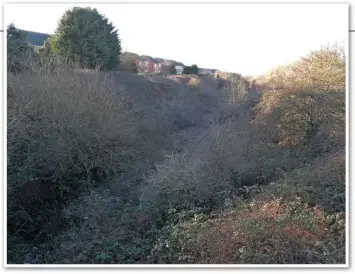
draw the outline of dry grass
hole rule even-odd
[[[186,84],[190,81],[191,77],[188,75],[171,75],[169,76],[168,77],[168,78],[173,80],[181,82]]]
[[[200,79],[198,78],[191,78],[188,83],[189,85],[195,88],[198,88],[200,85]]]

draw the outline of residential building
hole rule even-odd
[[[159,58],[158,57],[154,58],[150,56],[144,55],[140,56],[136,54],[134,54],[134,58],[137,66],[140,73],[161,73],[166,66],[175,65],[175,67],[177,74],[182,74],[182,72],[185,66],[183,63],[172,60],[167,59]],[[129,53],[132,55],[133,57],[133,53]]]
[[[142,65],[141,65],[143,72],[147,72],[152,73],[156,71],[156,66],[154,65],[158,62],[155,59],[150,56],[148,56],[142,55],[140,59],[143,61]]]
[[[182,74],[184,67],[185,67],[183,63],[179,62],[175,62],[175,67],[177,75],[178,74]]]
[[[158,63],[154,64],[155,68],[155,72],[158,73],[160,73],[162,69],[162,63]]]

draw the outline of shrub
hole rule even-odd
[[[223,92],[228,98],[229,102],[231,105],[235,105],[239,103],[240,101],[247,100],[248,98],[248,90],[247,81],[241,76],[243,75],[233,73],[229,73],[227,77],[228,83],[227,81],[227,86],[225,86]]]
[[[88,189],[129,172],[134,173],[142,167],[145,160],[139,145],[145,142],[141,136],[132,134],[137,130],[139,117],[122,98],[125,92],[123,87],[117,87],[108,79],[108,75],[99,73],[93,75],[58,69],[55,73],[41,70],[15,75],[8,73],[8,132],[8,229],[9,237],[17,235],[31,240],[48,236],[55,227],[62,227],[56,221],[60,220],[59,213],[62,203],[73,198],[79,193]],[[132,145],[137,144],[137,149]]]
[[[263,79],[263,86],[268,86],[280,92],[264,93],[262,98],[256,109],[256,118],[254,123],[266,133],[260,133],[267,139],[283,146],[297,149],[302,151],[303,156],[315,157],[324,153],[333,152],[345,148],[345,56],[342,47],[324,47],[311,53],[306,57],[291,65],[280,67]]]
[[[102,15],[96,9],[75,7],[67,11],[60,20],[54,36],[50,38],[51,49],[61,61],[65,61],[75,62],[83,68],[96,69],[98,66],[102,69],[110,69],[117,68],[121,51],[120,41],[118,37],[117,30],[114,30],[114,26]]]
[[[182,73],[185,74],[195,74],[197,75],[199,71],[199,70],[198,66],[194,64],[195,65],[189,66],[185,66]]]
[[[198,88],[200,85],[201,80],[199,78],[195,77],[193,78],[191,78],[188,83],[189,85],[195,88]]]
[[[291,201],[298,197],[304,202],[312,206],[322,207],[326,212],[333,213],[345,212],[345,158],[342,152],[340,150],[338,153],[332,154],[318,159],[292,171],[284,178],[265,187],[264,192],[260,195],[259,199],[267,200],[275,196],[282,197],[284,200]]]
[[[156,166],[156,170],[147,181],[147,185],[141,197],[141,206],[151,212],[158,210],[153,214],[164,215],[169,219],[171,211],[178,212],[185,210],[191,210],[197,207],[211,210],[224,207],[227,199],[246,198],[258,191],[258,185],[266,184],[274,179],[283,176],[285,171],[292,169],[296,161],[289,154],[287,150],[266,144],[252,144],[258,139],[253,136],[253,132],[248,123],[248,116],[237,117],[241,113],[245,114],[245,109],[240,105],[238,110],[235,110],[235,116],[224,122],[213,126],[199,144],[199,150],[190,152],[196,154],[195,158],[187,154],[172,154],[167,156],[167,160],[162,164]]]
[[[328,46],[312,52],[309,55],[294,63],[286,66],[282,66],[275,69],[263,77],[259,78],[259,83],[264,85],[265,88],[282,91],[316,91],[321,92],[338,91],[343,92],[345,89],[346,63],[344,48],[335,44],[334,46]]]
[[[259,131],[258,135],[265,141],[273,143],[302,152],[303,156],[314,157],[326,153],[340,149],[344,149],[345,145],[345,93],[341,92],[314,92],[271,93],[264,93],[260,102],[255,109],[256,114],[253,123],[255,127]]]
[[[295,94],[285,94],[279,106],[280,110],[279,126],[280,132],[281,144],[295,146],[299,145],[303,146],[308,144],[321,132],[328,135],[332,135],[331,131],[335,132],[338,131],[339,133],[343,131],[345,127],[345,102],[344,94],[317,92],[299,92]],[[329,125],[333,129],[329,130]]]
[[[134,58],[130,56],[125,54],[121,54],[120,57],[120,66],[123,71],[129,72],[133,73],[138,74],[138,67]]]
[[[33,50],[29,44],[28,45],[27,39],[24,33],[17,29],[14,24],[10,24],[7,28],[7,62],[8,70],[13,73],[17,74],[23,72],[24,69],[28,69],[28,65],[30,61],[31,57],[33,57]]]
[[[195,214],[187,219],[182,213],[179,222],[165,227],[151,252],[149,259],[156,263],[188,263],[211,264],[295,264],[322,263],[345,263],[344,243],[345,239],[345,229],[344,216],[338,215],[328,215],[318,208],[311,208],[297,200],[285,203],[275,199],[268,202],[253,202],[247,203],[235,210],[225,212],[218,215],[210,216]]]
[[[148,184],[141,197],[141,207],[149,210],[153,207],[158,209],[159,214],[166,214],[172,210],[178,212],[182,210],[191,209],[198,207],[212,208],[216,204],[223,202],[219,196],[219,192],[228,190],[228,183],[218,182],[207,169],[208,165],[204,161],[185,155],[173,154],[167,156],[167,160],[161,165],[156,165],[157,172],[151,175],[151,177],[147,180]]]

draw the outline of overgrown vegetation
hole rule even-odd
[[[133,56],[132,56],[128,53],[124,53],[120,55],[120,66],[123,71],[130,72],[136,74],[138,74],[138,67],[135,60]]]
[[[71,62],[52,62],[40,57],[49,47],[33,58],[23,53],[15,63],[19,71],[8,65],[8,130],[8,166],[7,199],[8,263],[168,263],[285,264],[345,264],[345,60],[341,50],[325,47],[289,67],[290,73],[257,80],[256,84],[264,88],[263,93],[248,91],[248,83],[241,75],[218,72],[221,78],[187,76],[186,82],[155,75],[136,76],[131,63],[121,56],[121,71],[82,70],[82,65]],[[17,50],[21,53],[28,46],[16,34],[16,28],[8,38],[8,56]],[[279,92],[266,91],[273,88]]]
[[[30,60],[33,55],[33,50],[28,44],[25,35],[16,28],[14,24],[10,24],[7,28],[7,67],[10,72],[16,74],[21,73],[25,68],[27,69],[25,60]]]
[[[330,45],[321,48],[321,49],[313,51],[307,56],[298,61],[293,64],[276,68],[268,74],[262,76],[257,79],[257,84],[261,86],[265,89],[269,89],[292,92],[293,91],[310,91],[329,92],[334,91],[343,92],[346,81],[345,77],[346,73],[345,58],[344,48],[339,45]]]

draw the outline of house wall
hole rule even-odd
[[[183,70],[183,66],[175,66],[175,67],[177,74],[182,74]]]
[[[154,73],[158,73],[162,72],[162,66],[165,65],[165,61],[164,63],[156,63],[149,61],[143,61],[136,59],[135,61],[138,68],[138,71],[141,73],[145,72]],[[179,65],[180,66],[175,66],[175,67],[177,74],[182,74],[184,67]],[[170,62],[169,64],[171,64]]]
[[[157,73],[161,72],[162,64],[160,63],[156,63],[158,64],[154,64],[155,68],[155,72]]]
[[[148,64],[147,68],[148,66],[148,72],[153,73],[151,72],[155,72],[155,64],[154,63],[149,61]]]

